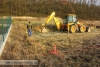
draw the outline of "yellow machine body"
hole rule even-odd
[[[46,21],[42,23],[42,27],[44,27],[41,29],[45,29],[46,24],[50,22],[49,21],[53,19],[55,23],[58,30],[69,31],[67,32],[75,33],[77,31],[81,32],[85,32],[86,31],[86,27],[80,22],[77,22],[76,15],[74,14],[68,14],[65,18],[65,20],[62,24],[55,16],[55,12],[52,12],[50,16],[48,16],[46,20],[44,20]],[[44,32],[43,30],[42,32]]]

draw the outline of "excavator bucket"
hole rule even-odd
[[[41,32],[44,33],[48,32],[49,31],[46,27],[42,27]]]
[[[55,12],[52,12],[50,16],[49,15],[43,23],[42,22],[42,27],[41,32],[44,33],[48,32],[49,30],[45,27],[48,22],[54,18],[55,14]]]

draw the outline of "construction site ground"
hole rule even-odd
[[[6,60],[38,60],[38,64],[37,67],[99,67],[100,65],[100,29],[98,28],[91,27],[91,32],[86,32],[82,33],[76,32],[78,33],[73,33],[61,32],[56,29],[55,24],[52,20],[51,23],[48,23],[47,27],[50,31],[46,33],[40,33],[39,30],[40,32],[39,25],[40,27],[44,19],[43,20],[39,19],[36,20],[13,20],[12,26],[9,37],[8,37],[5,48],[4,49],[2,54],[1,59]],[[29,21],[33,24],[34,30],[33,28],[32,36],[30,37],[27,36],[26,25],[28,22]],[[84,22],[84,24],[94,23],[94,21],[89,21],[91,22]],[[55,53],[51,50],[54,50],[54,46],[56,45],[56,51]],[[97,25],[99,25],[98,21],[97,23],[95,22]],[[26,67],[28,67],[27,65]],[[31,67],[30,65],[29,67]]]

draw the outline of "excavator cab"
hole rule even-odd
[[[74,14],[69,14],[66,16],[65,17],[63,24],[61,28],[62,30],[67,31],[73,33],[75,33],[77,31],[81,32],[85,32],[87,27],[84,26],[81,22],[77,22],[76,15]],[[86,30],[89,31],[89,29]],[[88,28],[89,28],[89,27],[88,26]]]
[[[67,14],[69,15],[65,16],[63,24],[74,23],[76,23],[76,15],[74,14]]]

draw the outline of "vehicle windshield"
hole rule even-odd
[[[76,16],[66,16],[64,19],[63,23],[65,24],[69,22],[76,22]]]
[[[63,23],[66,24],[68,21],[67,16],[63,19]]]
[[[67,18],[68,22],[72,22],[72,17],[74,16],[68,16]]]

